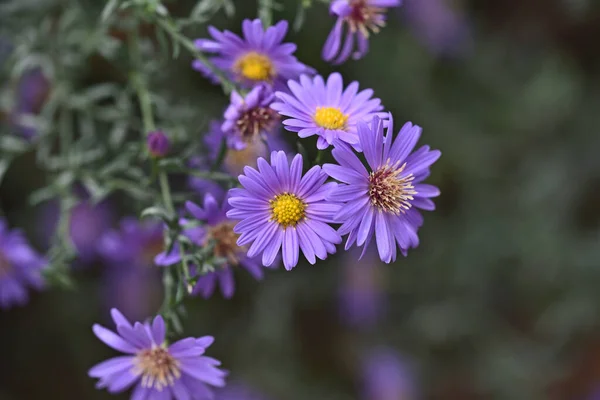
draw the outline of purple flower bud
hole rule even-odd
[[[169,140],[165,133],[161,131],[156,131],[148,134],[147,141],[147,146],[150,153],[153,157],[164,157],[168,153],[169,149]]]

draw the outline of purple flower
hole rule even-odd
[[[154,257],[163,250],[163,223],[151,222],[142,223],[134,218],[126,218],[121,221],[120,229],[106,232],[99,241],[99,252],[103,257],[107,266],[105,278],[108,284],[102,286],[111,307],[117,307],[127,316],[134,319],[143,318],[160,305],[156,303],[161,290],[159,269],[153,268],[154,262]]]
[[[382,317],[386,311],[387,301],[384,291],[385,273],[385,269],[381,268],[382,265],[373,252],[369,251],[366,257],[357,262],[358,255],[351,251],[345,255],[345,261],[340,269],[342,273],[339,294],[339,309],[342,321],[351,326],[362,328],[373,327]]]
[[[88,371],[90,377],[99,379],[97,389],[107,388],[110,393],[120,393],[135,384],[131,399],[136,400],[162,399],[167,400],[174,399],[178,400],[187,399],[205,400],[215,398],[209,386],[224,387],[226,373],[217,368],[221,363],[217,360],[203,355],[205,351],[214,341],[213,337],[207,336],[196,339],[191,337],[180,340],[170,345],[166,341],[166,328],[162,316],[156,316],[151,324],[137,322],[133,325],[115,308],[111,312],[118,334],[97,324],[92,327],[95,335],[108,346],[127,355],[112,358],[96,365]]]
[[[369,122],[376,114],[383,118],[387,118],[387,113],[379,112],[383,110],[380,99],[372,98],[373,90],[369,89],[358,92],[359,82],[352,82],[344,91],[342,76],[338,73],[333,73],[328,78],[326,84],[321,76],[316,76],[312,80],[306,76],[301,76],[299,82],[289,80],[288,84],[291,94],[280,92],[275,93],[280,102],[273,103],[271,107],[289,118],[282,121],[288,131],[298,132],[298,137],[303,138],[315,135],[319,137],[317,143],[317,149],[325,149],[337,139],[352,145],[359,151],[356,124],[362,121]]]
[[[464,14],[459,10],[452,7],[447,0],[420,0],[408,2],[405,8],[408,19],[408,23],[412,28],[419,40],[423,42],[433,53],[453,55],[464,51],[469,43],[469,27]]]
[[[165,133],[161,131],[156,131],[148,134],[147,139],[147,147],[151,155],[158,158],[163,157],[168,154],[169,149],[170,145],[169,140]]]
[[[411,400],[415,398],[414,380],[407,364],[398,357],[393,350],[387,349],[377,349],[368,355],[363,361],[363,398],[366,400],[377,400],[402,399]]]
[[[243,150],[247,145],[260,141],[265,138],[277,128],[280,117],[270,106],[275,98],[271,89],[265,85],[260,85],[253,88],[244,98],[235,91],[231,93],[231,102],[224,114],[225,120],[221,127],[226,137],[228,147],[237,150]]]
[[[291,43],[281,43],[287,32],[288,26],[287,21],[282,21],[271,27],[264,29],[259,19],[252,20],[246,19],[242,23],[243,38],[229,31],[222,32],[211,26],[208,31],[214,40],[206,39],[199,39],[194,42],[199,50],[217,54],[210,59],[216,67],[224,71],[227,76],[246,87],[251,87],[260,83],[265,83],[277,86],[289,79],[293,79],[304,73],[312,73],[312,69],[301,63],[293,55],[296,49],[296,45]],[[214,82],[218,82],[218,78],[208,70],[207,66],[197,59],[193,63],[193,67],[207,76]]]
[[[235,176],[242,174],[245,166],[256,168],[258,157],[267,157],[271,151],[289,151],[289,146],[281,138],[278,134],[273,133],[266,136],[265,140],[256,140],[246,143],[245,149],[237,150],[227,147],[225,156],[223,160],[222,169],[226,172]],[[207,146],[211,163],[215,162],[221,146],[222,140],[226,137],[224,132],[221,130],[221,126],[216,123],[211,123],[211,131],[205,137],[205,142]],[[196,188],[200,189],[197,184],[201,184],[203,188],[206,188],[206,183],[201,183],[196,179]],[[213,190],[201,190],[202,193],[209,193]]]
[[[329,35],[323,48],[322,54],[323,60],[339,64],[345,62],[352,55],[353,59],[358,59],[363,57],[368,51],[369,44],[368,41],[370,32],[378,33],[380,29],[385,26],[386,20],[385,13],[387,8],[401,6],[402,0],[334,0],[330,6],[330,13],[338,17],[337,21]],[[346,31],[343,46],[341,41],[344,37],[344,27],[346,24]],[[355,40],[357,43],[357,49],[353,54],[354,44]]]
[[[333,178],[345,183],[330,193],[329,197],[345,203],[335,217],[336,221],[342,224],[338,231],[341,235],[349,234],[345,248],[347,249],[355,243],[366,250],[374,234],[381,260],[387,263],[396,260],[396,242],[405,256],[408,248],[417,247],[419,242],[417,231],[424,219],[416,208],[432,211],[435,207],[431,197],[439,196],[439,189],[434,186],[421,183],[429,174],[429,168],[442,154],[437,150],[430,150],[429,146],[424,146],[410,154],[421,134],[422,129],[409,123],[404,124],[395,141],[393,141],[393,122],[390,114],[389,124],[385,138],[383,132],[383,121],[376,117],[370,126],[363,123],[358,124],[358,137],[370,170],[368,170],[346,144],[339,142],[331,153],[340,165],[326,164],[322,169]]]
[[[231,298],[235,290],[233,267],[240,266],[246,269],[255,279],[259,280],[263,278],[263,269],[258,258],[250,258],[246,256],[247,248],[243,246],[238,246],[237,242],[239,235],[233,231],[235,222],[226,217],[226,212],[231,208],[226,198],[220,206],[212,195],[206,194],[202,208],[192,202],[186,202],[186,209],[197,219],[207,224],[196,228],[194,238],[197,245],[204,246],[211,246],[213,255],[217,270],[200,276],[196,285],[193,290],[193,294],[199,294],[206,299],[214,293],[215,288],[218,282],[222,293],[225,298]]]
[[[229,203],[233,207],[226,215],[231,218],[241,220],[234,228],[234,232],[241,234],[237,242],[241,247],[252,243],[248,250],[248,256],[253,257],[262,252],[262,264],[268,266],[273,263],[281,247],[284,265],[290,271],[298,262],[300,248],[311,265],[316,262],[315,256],[322,260],[336,251],[335,245],[341,242],[341,238],[328,223],[333,221],[332,217],[339,209],[339,204],[324,199],[336,188],[337,183],[325,183],[327,176],[319,166],[314,166],[302,177],[302,155],[296,155],[290,165],[284,151],[271,153],[271,165],[263,158],[257,159],[258,171],[250,167],[244,169],[245,175],[240,175],[239,180],[243,187],[231,189]]]
[[[35,251],[29,244],[21,232],[17,230],[10,231],[7,226],[6,222],[0,217],[0,308],[4,309],[8,309],[16,305],[24,305],[28,300],[27,288],[40,289],[45,285],[40,271],[47,265],[46,260]]]
[[[20,121],[22,116],[27,115],[35,114],[39,113],[50,92],[50,83],[44,75],[41,69],[37,68],[24,73],[21,77],[18,84],[16,96],[16,103],[11,115],[11,119],[14,125],[19,128],[21,135],[27,139],[31,139],[37,133],[34,127],[25,124]]]

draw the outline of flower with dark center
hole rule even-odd
[[[246,249],[237,245],[237,241],[240,236],[233,231],[235,223],[231,222],[223,222],[208,228],[207,243],[214,243],[213,253],[216,258],[225,258],[231,266],[237,266],[240,262],[240,257],[246,254],[245,253]]]
[[[229,31],[222,32],[211,26],[208,30],[213,39],[199,39],[194,42],[199,51],[216,54],[209,60],[229,78],[248,88],[264,83],[278,87],[289,79],[294,79],[304,73],[313,73],[313,70],[297,60],[293,54],[296,49],[296,45],[291,43],[282,43],[288,29],[288,22],[282,21],[265,29],[259,19],[252,20],[246,19],[242,25],[243,36],[241,37]],[[219,83],[220,79],[200,60],[195,60],[192,67],[205,75],[215,83]]]
[[[15,305],[24,305],[28,300],[28,288],[41,289],[44,285],[41,271],[47,265],[47,261],[34,250],[29,244],[21,232],[14,230],[9,230],[4,220],[0,217],[0,308],[7,309]]]
[[[225,119],[221,127],[227,140],[228,147],[237,150],[243,150],[248,146],[264,139],[276,129],[280,118],[278,113],[269,107],[274,99],[274,94],[268,86],[260,85],[250,91],[245,98],[234,91],[231,95],[231,102],[224,114]]]
[[[410,123],[406,123],[394,141],[391,114],[387,131],[384,136],[384,122],[375,116],[370,126],[363,123],[358,123],[358,137],[369,168],[367,169],[350,147],[340,142],[335,145],[332,154],[338,164],[325,164],[323,168],[325,172],[342,183],[328,198],[345,203],[333,219],[341,225],[337,232],[347,236],[346,250],[355,243],[363,248],[364,254],[374,235],[381,260],[388,263],[396,259],[398,245],[402,254],[406,255],[407,250],[419,244],[417,232],[423,221],[423,217],[417,209],[432,210],[436,207],[430,198],[440,195],[437,187],[422,183],[429,174],[429,167],[440,157],[441,153],[424,146],[413,152],[414,147],[421,134],[421,128]]]
[[[362,58],[368,51],[369,44],[368,40],[371,32],[378,33],[381,28],[385,26],[386,20],[385,13],[387,8],[401,6],[401,0],[334,0],[330,6],[330,13],[337,16],[338,19],[327,39],[322,52],[322,56],[324,60],[339,64],[345,62],[351,55],[355,59]],[[353,52],[355,40],[357,43],[357,50]],[[346,27],[345,40],[344,37],[344,28]]]
[[[155,317],[151,324],[137,322],[133,325],[116,309],[112,309],[111,314],[116,326],[118,334],[97,324],[92,327],[95,335],[108,346],[127,355],[112,358],[98,364],[89,370],[89,377],[98,378],[97,388],[107,388],[110,393],[119,393],[134,385],[131,399],[188,399],[201,400],[213,398],[211,387],[224,387],[226,373],[218,368],[220,362],[212,358],[204,356],[205,351],[215,340],[209,336],[198,338],[185,338],[170,345],[166,343],[166,327],[162,316]]]
[[[288,82],[289,92],[276,92],[277,101],[270,106],[286,117],[283,121],[286,130],[298,133],[300,138],[318,135],[317,149],[325,149],[338,140],[347,143],[360,150],[357,132],[357,122],[369,122],[376,116],[385,119],[389,115],[383,111],[380,99],[372,97],[374,92],[370,89],[366,89],[359,92],[359,82],[353,82],[344,87],[342,76],[338,73],[333,73],[325,80],[320,76],[316,76],[312,79],[301,75],[299,82],[293,81]]]

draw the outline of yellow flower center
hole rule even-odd
[[[155,347],[141,351],[135,356],[134,363],[135,367],[133,372],[141,376],[141,383],[143,387],[150,388],[154,388],[160,391],[165,387],[173,385],[174,381],[181,377],[179,362],[170,354],[168,350],[162,347]]]
[[[273,200],[269,201],[271,205],[272,219],[284,227],[293,226],[297,225],[305,216],[306,204],[295,195],[288,193],[278,194]]]
[[[250,52],[243,55],[235,61],[233,68],[235,72],[243,77],[243,78],[254,81],[271,81],[276,75],[274,66],[270,58],[262,54],[255,52]]]
[[[337,130],[345,130],[348,118],[348,115],[343,114],[339,108],[333,107],[317,107],[314,117],[314,121],[321,127],[326,129]]]

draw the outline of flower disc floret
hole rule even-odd
[[[147,388],[155,388],[159,391],[168,386],[173,385],[174,381],[182,376],[179,363],[164,347],[152,347],[154,348],[141,350],[135,357],[134,362],[136,373],[141,375],[141,386]]]
[[[412,183],[414,179],[414,175],[402,176],[402,172],[406,167],[406,163],[399,167],[397,165],[389,166],[389,159],[387,164],[369,174],[369,197],[372,205],[376,206],[383,211],[392,213],[397,215],[406,211],[411,207],[411,201],[414,200],[413,195],[417,194]]]
[[[339,108],[335,107],[317,107],[314,117],[315,122],[321,127],[326,129],[339,130],[345,130],[348,119],[348,115],[343,114]]]
[[[306,206],[303,201],[299,199],[296,195],[288,193],[284,193],[276,196],[270,201],[271,205],[272,219],[284,227],[295,226],[305,217],[305,212]]]
[[[257,52],[251,51],[239,57],[234,64],[233,70],[242,77],[248,80],[255,81],[272,81],[276,74],[273,62],[268,56]]]

